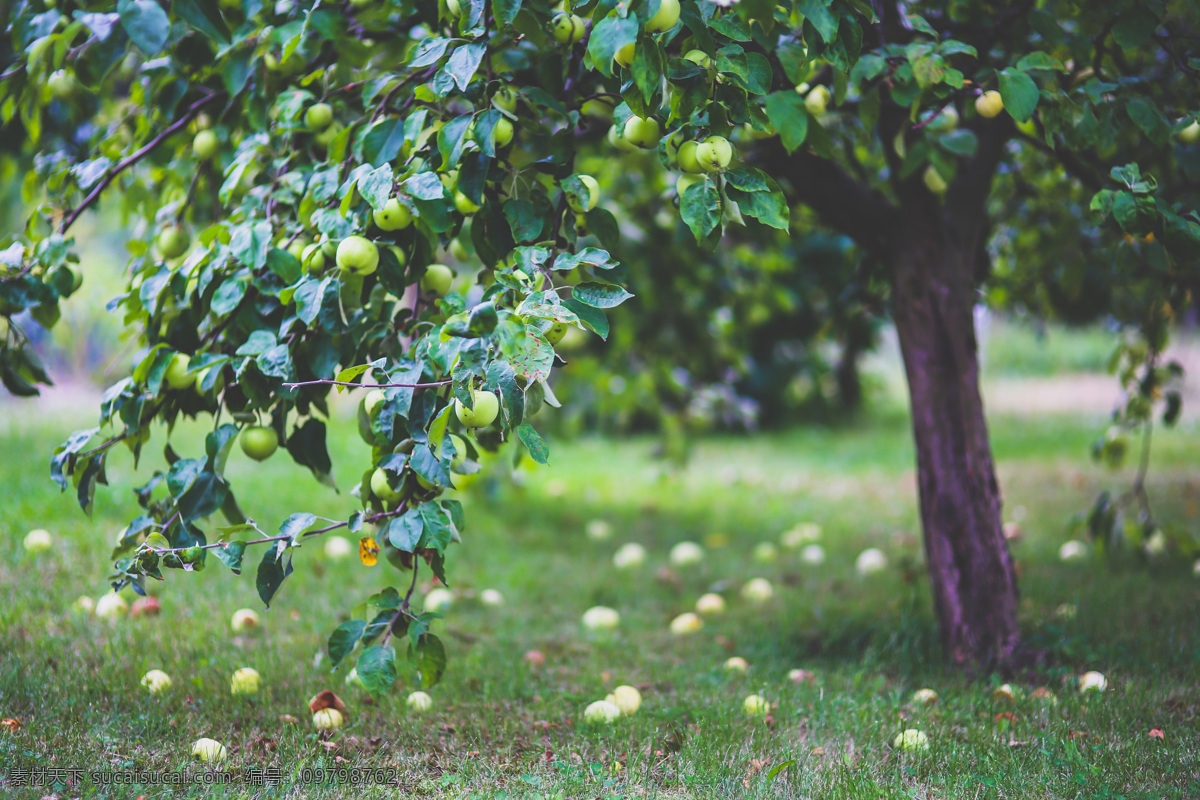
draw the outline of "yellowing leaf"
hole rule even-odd
[[[359,553],[362,563],[367,566],[373,566],[377,563],[379,551],[379,546],[375,539],[369,536],[360,538],[359,547]]]

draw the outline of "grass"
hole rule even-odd
[[[1100,325],[1070,326],[1059,323],[1037,323],[1031,320],[992,314],[988,318],[982,333],[983,367],[988,377],[1039,377],[1077,373],[1104,373],[1117,342],[1113,332]]]
[[[212,559],[203,575],[174,574],[152,588],[163,614],[108,624],[70,609],[76,596],[104,591],[107,551],[134,508],[130,490],[150,473],[117,460],[90,522],[47,480],[47,454],[72,426],[12,416],[0,440],[4,514],[0,544],[0,716],[20,719],[20,731],[0,734],[0,776],[17,766],[196,773],[187,755],[193,739],[209,735],[229,747],[228,767],[239,779],[246,767],[278,769],[285,782],[271,791],[249,786],[121,787],[122,797],[722,797],[1194,797],[1200,794],[1200,594],[1188,563],[1124,560],[1067,566],[1057,562],[1057,549],[1097,490],[1129,477],[1102,472],[1085,459],[1101,420],[997,418],[992,427],[1008,516],[1022,516],[1025,539],[1014,547],[1022,577],[1022,630],[1047,656],[1044,665],[1014,681],[1024,697],[1011,706],[992,699],[998,676],[968,677],[943,668],[920,561],[911,446],[905,418],[885,413],[853,429],[803,429],[769,437],[706,439],[685,472],[669,473],[651,459],[651,440],[553,442],[552,465],[477,489],[467,499],[468,527],[449,563],[457,601],[437,630],[450,650],[450,667],[427,716],[405,710],[412,679],[378,702],[342,684],[348,665],[330,676],[323,646],[329,630],[365,595],[404,578],[387,566],[325,560],[320,547],[303,547],[260,632],[235,637],[228,620],[239,607],[259,607],[251,574],[235,577]],[[232,457],[229,469],[246,510],[268,527],[299,509],[345,518],[353,498],[325,490],[279,455],[260,467]],[[1199,430],[1191,427],[1159,440],[1149,487],[1160,512],[1196,532]],[[753,546],[806,519],[821,523],[828,559],[822,567],[803,566],[791,550],[769,565],[753,561]],[[599,731],[581,723],[582,709],[622,682],[639,686],[646,701],[637,714]],[[308,722],[307,699],[326,687],[341,693],[352,710],[350,726],[328,740],[318,739]],[[710,589],[724,593],[730,608],[693,637],[671,637],[667,623]],[[347,489],[366,454],[348,418],[339,417],[332,440],[338,482]],[[398,786],[305,784],[305,769],[389,769]],[[708,545],[707,559],[693,574],[664,570],[668,547],[686,538]],[[578,625],[582,611],[595,604],[613,605],[623,617],[616,634],[589,636]],[[227,679],[243,665],[263,674],[264,690],[252,700],[230,698]],[[853,559],[868,545],[885,549],[891,567],[869,580],[855,577]],[[651,556],[641,570],[616,572],[611,554],[624,541],[641,541]],[[754,575],[771,579],[777,597],[759,609],[739,600],[738,587]],[[890,739],[909,726],[928,732],[932,749],[920,755],[891,749]],[[19,539],[33,526],[52,530],[57,549],[36,558],[23,553]],[[1109,692],[1080,697],[1073,681],[1088,668],[1108,675]],[[173,690],[151,698],[138,681],[152,667],[174,676]],[[742,715],[742,699],[758,690],[774,705],[768,720]],[[96,798],[113,792],[86,779],[53,794]],[[610,522],[613,539],[595,543],[583,531],[592,518]],[[720,665],[735,653],[751,662],[747,676],[728,676]],[[911,693],[927,685],[942,696],[932,708],[911,705]],[[508,601],[500,610],[473,600],[483,588],[498,588]],[[172,438],[181,452],[196,446],[196,431],[180,430]],[[521,656],[533,648],[546,655],[545,667],[531,670]],[[52,791],[9,786],[6,797],[41,797]],[[816,681],[796,685],[786,678],[792,668],[811,670]],[[1040,703],[1029,695],[1039,685],[1054,691],[1057,704]],[[1055,616],[1064,602],[1078,607],[1074,619]]]

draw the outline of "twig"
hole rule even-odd
[[[157,148],[161,143],[186,125],[199,114],[202,109],[217,98],[219,94],[212,94],[190,105],[182,116],[145,145],[121,161],[107,173],[84,199],[65,216],[60,228],[60,233],[65,233],[84,211],[95,203],[101,194],[121,172],[144,158]]]
[[[403,514],[407,509],[406,504],[402,504],[395,510],[364,516],[363,521],[370,524]],[[308,538],[317,536],[349,525],[349,521],[343,521],[325,527],[304,532],[297,538]],[[293,535],[287,534],[262,538],[243,542],[245,546],[269,543],[292,539]],[[164,554],[179,553],[189,549],[189,547],[155,549],[151,551],[159,555]],[[233,543],[223,541],[202,545],[196,545],[201,549],[209,549],[224,548]],[[164,529],[172,524],[179,515],[177,511],[169,522],[163,525]]]
[[[453,380],[448,380],[426,383],[387,383],[371,385],[333,380],[320,379],[316,380],[281,384],[285,387],[292,388],[314,385],[331,385],[355,388],[411,388],[415,389],[436,387],[453,384]]]

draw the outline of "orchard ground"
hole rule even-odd
[[[204,735],[228,747],[227,769],[279,768],[286,784],[269,796],[442,797],[1196,797],[1200,791],[1200,586],[1189,560],[1059,562],[1058,549],[1099,489],[1128,487],[1132,468],[1113,473],[1086,460],[1112,397],[1108,379],[1054,376],[1055,371],[1101,368],[1108,349],[1083,333],[1036,357],[1000,355],[1025,333],[1009,333],[993,351],[987,393],[997,400],[990,420],[1008,520],[1019,521],[1024,537],[1013,545],[1021,576],[1023,631],[1041,662],[1014,677],[1015,704],[992,698],[1001,678],[957,675],[942,664],[920,555],[910,434],[904,409],[886,402],[854,426],[701,440],[687,469],[672,474],[652,458],[652,439],[551,441],[551,466],[474,488],[467,496],[468,528],[452,553],[456,600],[441,626],[451,663],[424,716],[405,708],[412,678],[377,702],[342,683],[349,664],[330,675],[324,641],[342,612],[375,590],[407,580],[388,565],[326,559],[320,541],[305,546],[257,634],[233,635],[228,620],[238,607],[260,608],[250,571],[236,578],[213,558],[202,575],[171,572],[150,590],[161,602],[161,615],[108,623],[71,609],[77,596],[104,593],[108,550],[134,508],[131,488],[149,477],[149,461],[133,476],[130,457],[114,459],[91,522],[47,478],[48,455],[71,429],[90,423],[91,399],[53,394],[44,405],[6,402],[0,416],[0,531],[0,717],[20,720],[19,730],[0,729],[0,773],[18,766],[168,772],[199,769],[188,758],[192,742]],[[235,452],[229,470],[246,509],[268,531],[297,509],[344,519],[354,501],[346,494],[366,456],[348,405],[340,409],[330,446],[342,495],[325,490],[281,453],[259,466]],[[1200,534],[1200,428],[1193,408],[1175,433],[1156,436],[1149,488],[1159,516]],[[807,520],[821,525],[826,561],[813,567],[782,546],[776,562],[757,562],[754,547]],[[303,768],[395,768],[400,787],[294,785]],[[602,729],[585,725],[582,710],[621,683],[639,686],[645,702],[637,713]],[[325,740],[314,733],[306,702],[326,687],[338,692],[352,712],[347,727]],[[708,590],[724,594],[728,609],[690,637],[672,636],[667,625]],[[262,788],[134,787],[121,795],[264,797]],[[668,570],[667,550],[683,539],[703,544],[707,557],[695,571]],[[1043,396],[1064,386],[1110,392],[1068,415]],[[594,604],[617,608],[622,622],[612,635],[588,634],[579,619]],[[247,665],[262,675],[262,691],[251,699],[230,697],[229,676]],[[106,791],[85,781],[80,787],[5,790],[11,797],[91,797]],[[625,542],[641,542],[650,554],[642,568],[617,572],[611,556]],[[855,576],[854,559],[867,546],[887,553],[888,569],[867,578]],[[36,557],[24,553],[20,539],[35,526],[52,531],[57,549]],[[753,576],[771,580],[776,597],[752,607],[738,593]],[[890,742],[909,727],[928,734],[928,752],[895,751]],[[1075,680],[1088,669],[1107,675],[1107,692],[1079,696]],[[175,685],[153,697],[139,683],[149,668],[167,671]],[[743,699],[759,691],[771,705],[769,718],[744,716]],[[591,520],[607,521],[612,538],[595,542],[584,531]],[[927,686],[941,695],[936,706],[914,706],[911,694]],[[476,599],[485,588],[502,592],[504,607],[485,606]],[[172,440],[196,446],[200,429],[176,430]],[[746,674],[721,669],[731,655],[749,661]],[[546,657],[538,669],[522,657],[531,649]],[[1039,686],[1055,693],[1053,704],[1032,697]],[[814,676],[798,685],[787,678],[793,668]],[[151,449],[161,448],[166,432],[156,427]],[[874,373],[877,386],[891,383],[885,369]]]

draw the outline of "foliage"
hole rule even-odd
[[[463,531],[462,508],[446,495],[513,433],[536,461],[546,461],[546,445],[528,421],[543,404],[559,404],[548,384],[562,325],[609,336],[608,311],[632,296],[615,252],[635,226],[647,243],[659,234],[620,199],[625,181],[605,181],[610,202],[594,207],[579,155],[643,151],[628,162],[647,172],[678,166],[695,174],[679,198],[679,220],[700,247],[751,262],[724,233],[742,223],[770,250],[792,226],[789,200],[803,203],[866,254],[858,297],[887,280],[886,235],[907,203],[950,218],[983,215],[993,175],[1053,162],[1046,201],[1064,189],[1076,198],[1066,221],[1086,219],[1097,240],[1136,237],[1138,254],[1108,275],[1093,305],[1142,326],[1157,353],[1169,318],[1196,284],[1197,221],[1191,150],[1174,143],[1195,122],[1197,60],[1185,51],[1198,13],[1189,6],[1130,3],[1084,9],[1062,0],[1016,5],[995,18],[983,3],[874,5],[852,0],[741,1],[728,8],[704,0],[582,3],[563,27],[545,0],[264,4],[259,0],[75,2],[19,1],[3,11],[12,57],[0,73],[0,119],[34,164],[23,186],[33,214],[0,252],[1,376],[11,392],[29,395],[48,380],[15,313],[50,328],[78,282],[70,226],[108,190],[134,228],[127,290],[109,305],[142,339],[133,373],[105,393],[98,427],[76,433],[55,452],[52,474],[88,510],[116,442],[142,453],[153,422],[212,415],[202,455],[162,448],[166,462],[140,493],[143,508],[114,553],[116,587],[162,577],[161,568],[201,569],[209,552],[237,571],[250,545],[265,545],[256,569],[260,596],[269,604],[290,574],[297,544],[339,526],[359,535],[365,565],[382,554],[415,577],[423,561],[444,582],[446,549]],[[247,426],[270,428],[295,462],[331,485],[326,420],[330,391],[364,384],[368,373],[384,393],[364,399],[359,430],[374,450],[354,492],[363,508],[339,523],[296,512],[270,533],[244,518],[225,472],[226,455]],[[410,609],[411,586],[370,597],[357,610],[364,628],[340,629],[338,652],[360,642],[359,671],[375,690],[395,676],[394,637],[409,636],[411,664],[427,682],[441,650],[425,616]],[[443,250],[473,254],[474,284],[461,276],[447,293],[435,264]],[[973,101],[983,89],[997,89],[1008,114],[992,119],[973,113]],[[497,422],[467,430],[482,391],[500,407]],[[994,225],[1029,228],[1021,203]],[[584,119],[599,104],[611,106],[612,125]],[[772,335],[742,342],[760,362]],[[204,520],[220,509],[230,526],[214,530]]]

